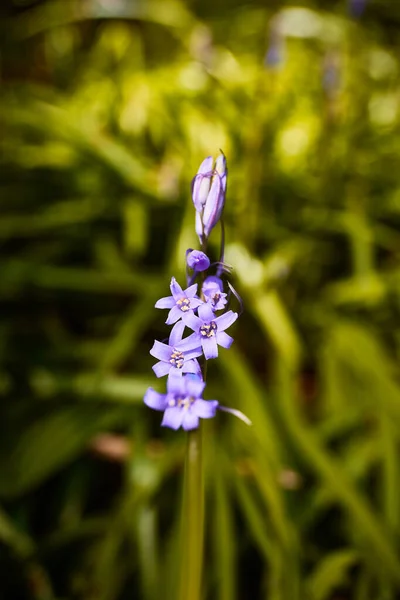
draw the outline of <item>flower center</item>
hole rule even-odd
[[[211,337],[215,336],[215,333],[217,329],[217,324],[213,321],[209,322],[211,323],[206,323],[201,326],[200,328],[200,332],[201,336],[210,338]]]
[[[182,297],[178,300],[177,300],[176,304],[181,311],[186,312],[189,310],[190,310],[190,299],[186,297]]]
[[[192,404],[196,401],[196,397],[186,396],[172,396],[168,401],[168,406],[172,408],[175,407],[184,410],[188,410]]]
[[[215,306],[219,301],[221,297],[221,294],[218,292],[217,292],[213,294],[212,293],[211,298],[212,304]]]
[[[179,369],[181,369],[183,365],[184,361],[184,355],[181,351],[174,349],[171,355],[170,360],[170,364]]]
[[[176,401],[176,406],[184,410],[188,410],[195,399],[187,396],[188,397],[178,398]]]

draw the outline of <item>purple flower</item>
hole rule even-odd
[[[221,154],[216,159],[214,169],[212,157],[207,157],[201,164],[198,172],[193,181],[192,188],[192,197],[194,205],[196,209],[196,232],[201,240],[208,237],[212,229],[221,217],[225,201],[227,178],[227,171],[225,155]]]
[[[185,325],[181,320],[172,328],[169,339],[169,344],[165,344],[155,340],[149,354],[160,360],[152,368],[157,377],[174,374],[180,376],[184,373],[195,373],[197,374],[201,372],[199,364],[196,358],[202,354],[201,346],[196,338],[193,334],[182,340],[182,336]]]
[[[215,311],[220,310],[224,308],[227,303],[227,294],[223,292],[223,282],[219,277],[215,276],[208,276],[205,280],[202,286],[202,293],[204,297],[206,303],[210,305],[214,312]]]
[[[357,18],[361,17],[364,12],[367,2],[367,0],[348,0],[348,6],[350,14],[354,17]]]
[[[170,325],[176,323],[182,316],[184,314],[195,309],[203,303],[196,295],[197,289],[197,284],[192,285],[185,290],[182,290],[181,286],[176,281],[174,277],[172,277],[170,287],[172,296],[162,298],[156,302],[155,307],[161,309],[170,308],[166,324]]]
[[[224,332],[238,318],[238,314],[231,310],[216,318],[210,304],[202,304],[198,309],[198,317],[191,313],[187,313],[183,315],[182,319],[187,326],[196,333],[189,336],[200,345],[201,345],[206,359],[216,358],[218,355],[218,345],[228,349],[233,342],[233,338]]]
[[[196,250],[189,250],[186,258],[188,267],[198,272],[204,271],[208,269],[210,265],[210,260],[204,252]]]
[[[164,411],[164,414],[161,425],[177,430],[181,427],[186,431],[196,429],[199,425],[199,418],[211,418],[215,416],[219,403],[215,400],[205,401],[202,396],[205,384],[200,377],[193,375],[183,377],[179,377],[171,375],[168,379],[167,384],[167,394],[161,394],[150,388],[146,392],[144,399],[146,405],[156,410]]]

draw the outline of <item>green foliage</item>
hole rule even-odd
[[[351,20],[343,2],[323,3],[214,3],[136,0],[10,2],[9,17],[2,21],[1,172],[0,392],[1,396],[0,479],[0,560],[3,596],[8,599],[152,600],[177,596],[181,494],[185,435],[159,429],[159,418],[141,403],[146,387],[156,384],[148,351],[154,339],[167,336],[162,314],[153,308],[156,299],[167,294],[171,275],[183,278],[185,248],[197,246],[189,183],[202,159],[222,148],[228,160],[229,179],[226,209],[226,261],[234,267],[233,284],[243,297],[245,312],[234,329],[235,345],[209,364],[206,396],[244,411],[254,423],[250,429],[223,414],[206,425],[206,520],[204,598],[211,600],[395,600],[400,592],[400,475],[399,468],[400,396],[399,376],[400,222],[399,62],[394,33],[400,17],[396,3],[369,2],[361,20]],[[218,257],[218,231],[211,236],[211,253]],[[263,60],[271,43],[279,62]]]

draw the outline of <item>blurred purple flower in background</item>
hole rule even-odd
[[[365,10],[367,2],[367,0],[348,0],[348,8],[350,15],[356,18],[357,18],[361,17]]]

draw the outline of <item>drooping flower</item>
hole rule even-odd
[[[157,377],[174,374],[180,376],[184,373],[193,373],[197,374],[201,372],[200,366],[196,358],[202,355],[202,351],[201,346],[193,334],[182,340],[182,336],[185,326],[184,322],[180,321],[172,328],[167,345],[156,340],[151,348],[150,354],[159,360],[152,368]]]
[[[191,250],[187,252],[186,262],[189,268],[197,272],[201,272],[207,270],[210,266],[210,261],[208,257],[204,252],[196,250]]]
[[[220,219],[224,205],[225,199],[227,180],[227,171],[225,155],[221,154],[216,159],[214,169],[212,157],[207,157],[202,163],[193,181],[192,188],[192,196],[194,205],[196,209],[196,231],[201,241],[209,236],[210,232]]]
[[[222,310],[227,303],[227,294],[223,292],[223,283],[221,279],[217,276],[208,276],[202,285],[202,292],[205,302],[210,305],[213,311]]]
[[[185,431],[196,429],[199,425],[199,418],[211,418],[215,416],[219,404],[217,400],[203,400],[202,395],[205,387],[205,383],[198,375],[189,375],[182,377],[174,375],[170,375],[167,382],[167,394],[160,394],[150,387],[146,393],[144,399],[146,405],[156,410],[164,411],[164,414],[161,425],[176,430],[182,427]]]
[[[174,277],[172,277],[170,287],[172,296],[164,297],[160,299],[156,302],[155,307],[162,309],[169,308],[170,310],[166,322],[169,325],[176,323],[182,316],[182,314],[192,311],[202,304],[202,300],[196,296],[197,290],[197,284],[192,285],[185,290],[183,290]]]
[[[191,313],[186,313],[182,318],[183,322],[195,333],[188,337],[193,338],[193,343],[197,342],[202,347],[206,360],[218,357],[218,345],[228,349],[233,342],[233,338],[224,332],[226,329],[235,322],[238,317],[237,313],[230,310],[216,318],[210,305],[205,303],[198,308],[198,317]]]

